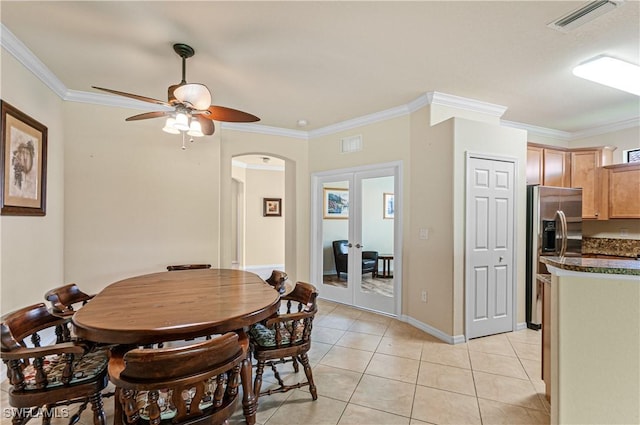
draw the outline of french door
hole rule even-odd
[[[321,298],[327,299],[389,314],[398,314],[399,306],[400,259],[398,246],[396,213],[399,209],[398,199],[395,195],[398,191],[397,177],[399,165],[391,165],[315,174],[312,178],[314,194],[313,220],[312,275],[319,286]]]

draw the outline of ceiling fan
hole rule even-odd
[[[95,86],[93,88],[129,98],[173,108],[173,110],[148,112],[128,117],[125,121],[131,121],[163,117],[167,117],[167,121],[163,130],[171,133],[178,134],[186,132],[188,135],[196,137],[213,134],[216,129],[212,120],[230,122],[255,122],[261,120],[257,117],[242,111],[226,107],[211,105],[211,93],[207,87],[202,84],[186,82],[186,59],[192,57],[195,52],[193,48],[185,44],[178,43],[173,45],[173,49],[182,59],[182,79],[180,83],[168,87],[168,101],[164,101],[139,95],[124,92]]]

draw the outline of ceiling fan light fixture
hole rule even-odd
[[[210,91],[205,85],[196,83],[191,83],[189,84],[185,84],[179,87],[174,92],[174,96],[179,102],[191,104],[194,109],[201,110],[207,110],[211,104],[212,99]]]
[[[174,128],[181,131],[185,131],[189,130],[189,117],[184,113],[180,112],[176,114],[175,122],[173,124],[173,128]]]
[[[180,132],[179,130],[174,127],[175,123],[175,118],[170,117],[166,120],[165,125],[162,130],[168,133],[173,134],[179,134]]]
[[[192,119],[191,122],[189,130],[187,133],[189,136],[196,137],[203,137],[204,135],[202,131],[201,125],[199,121],[196,119]]]

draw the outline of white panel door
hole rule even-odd
[[[496,160],[469,156],[467,161],[466,228],[466,274],[465,272],[467,338],[474,338],[513,330],[514,260],[514,249],[513,245],[515,205],[515,163],[507,160]]]

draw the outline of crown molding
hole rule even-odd
[[[539,136],[551,138],[564,141],[571,141],[572,133],[563,131],[546,128],[542,127],[515,122],[506,120],[501,120],[500,122],[502,126],[525,130],[530,134],[533,134]]]
[[[311,139],[333,134],[378,122],[383,121],[402,116],[408,115],[410,112],[407,105],[400,106],[348,120],[313,130],[308,132],[310,140]]]
[[[295,138],[304,140],[308,140],[308,132],[306,131],[288,129],[257,124],[245,123],[220,122],[220,128],[223,129],[248,132],[268,135],[281,136]]]
[[[307,140],[333,134],[378,122],[407,115],[431,104],[458,108],[499,117],[503,115],[507,107],[434,91],[423,94],[407,104],[341,122],[309,131],[296,130],[255,124],[221,122],[220,127],[225,129]],[[63,100],[68,101],[149,111],[166,111],[171,109],[161,105],[156,105],[119,96],[73,90],[69,89],[4,25],[0,22],[0,45]],[[510,121],[501,120],[502,125],[525,130],[536,135],[567,141],[590,137],[624,129],[640,126],[640,117],[575,132],[567,132]]]
[[[30,71],[63,100],[67,91],[66,86],[58,79],[56,75],[51,72],[46,65],[42,62],[10,31],[0,22],[0,42],[3,48],[5,49],[26,68]]]
[[[501,117],[507,109],[507,107],[477,100],[433,91],[433,92],[426,93],[430,104],[452,107],[485,114],[498,117]]]
[[[593,128],[575,132],[571,133],[571,140],[581,139],[595,136],[636,127],[640,127],[640,117],[635,117],[630,119]]]

